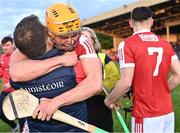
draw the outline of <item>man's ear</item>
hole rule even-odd
[[[53,43],[50,37],[48,35],[47,40],[47,45],[49,46],[53,46]]]
[[[133,28],[133,24],[132,20],[129,20],[129,24],[131,28]]]
[[[150,25],[153,26],[154,20],[155,19],[151,18],[151,22]]]

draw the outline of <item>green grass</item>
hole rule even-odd
[[[10,132],[11,130],[11,128],[5,123],[0,119],[0,132]],[[1,92],[2,85],[2,81],[0,79],[0,90]]]
[[[11,128],[5,123],[1,120],[0,121],[0,132],[11,132]]]
[[[121,125],[119,120],[118,120],[116,115],[114,111],[113,114],[113,119],[114,123],[113,124],[113,128],[114,132],[124,132],[124,131]],[[127,113],[127,120],[124,119],[124,121],[125,121],[128,128],[130,131],[131,126],[130,128],[130,119],[131,121],[130,116],[131,116],[130,113]],[[121,110],[120,112],[123,117],[125,116],[125,112]]]
[[[180,101],[179,103],[180,99],[180,86],[178,86],[172,93],[172,97],[174,106],[175,116],[175,132],[180,132],[180,125],[179,127],[180,123]],[[114,112],[113,111],[114,127],[114,132],[123,132],[123,130],[118,119],[117,118]],[[0,132],[11,132],[11,128],[6,124],[4,122],[0,120]],[[130,125],[130,114],[128,113],[127,123],[129,123],[126,125]],[[120,111],[123,116],[124,116],[124,111]],[[1,81],[0,83],[1,85]]]
[[[180,123],[180,86],[178,86],[172,93],[172,97],[174,106],[175,116],[175,132],[180,132],[180,125],[179,127]]]

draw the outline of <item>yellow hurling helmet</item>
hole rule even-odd
[[[49,33],[51,36],[52,38],[55,35],[66,35],[78,32],[81,30],[81,22],[79,17],[75,10],[69,5],[67,5],[63,3],[56,3],[48,8],[46,12],[46,25],[48,29]]]

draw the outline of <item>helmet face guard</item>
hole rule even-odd
[[[78,35],[80,35],[81,31],[81,30],[74,32],[70,32],[64,35],[55,35],[58,37],[62,39],[73,38]]]
[[[74,50],[76,46],[78,41],[81,34],[81,32],[79,31],[77,32],[65,35],[61,36],[63,35],[56,35],[56,37],[51,41],[54,42],[54,46],[61,50],[66,52],[68,51],[72,51]]]
[[[69,5],[64,4],[60,3],[57,3],[48,8],[46,12],[46,25],[48,29],[49,33],[52,38],[54,38],[55,35],[60,36],[68,36],[68,34],[72,34],[80,31],[82,26],[81,27],[81,22],[78,15],[73,8]]]

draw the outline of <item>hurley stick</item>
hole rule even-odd
[[[129,133],[129,131],[124,120],[122,116],[118,110],[116,105],[114,104],[113,103],[113,107],[120,122],[125,132],[125,133]],[[103,86],[103,90],[107,97],[109,94],[105,88]]]
[[[38,105],[39,103],[39,99],[34,96],[27,91],[20,89],[22,90],[17,90],[11,93],[7,96],[6,97],[3,102],[3,111],[6,117],[10,120],[14,120],[17,118],[31,117],[33,112]],[[93,125],[87,123],[69,115],[61,111],[57,110],[53,115],[52,118],[55,120],[60,121],[65,123],[79,128],[92,133],[107,133],[107,132]]]

